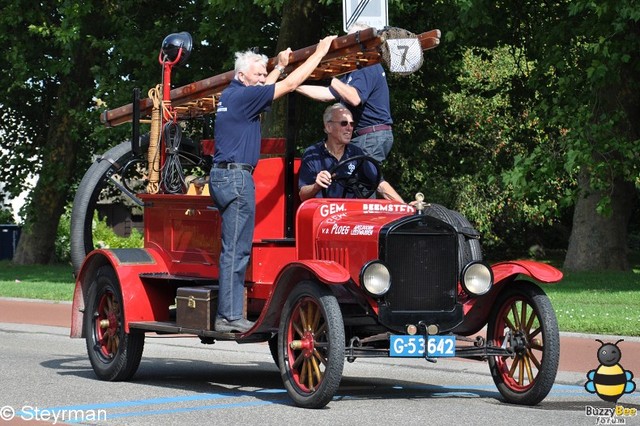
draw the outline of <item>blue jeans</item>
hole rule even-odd
[[[219,262],[219,287],[217,316],[232,321],[243,318],[244,291],[245,274],[250,257],[255,223],[255,187],[251,172],[235,169],[231,170],[211,168],[209,186],[211,196],[221,215],[221,250]]]
[[[361,148],[365,153],[381,163],[386,159],[392,147],[394,140],[392,130],[381,130],[352,138],[351,143]]]

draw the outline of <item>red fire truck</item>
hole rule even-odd
[[[157,138],[160,142],[161,172],[176,177],[166,164],[193,164],[206,168],[213,141],[184,140],[182,145],[162,150],[177,140],[171,131],[139,138],[139,117],[158,115],[153,99],[141,99],[136,95],[132,104],[103,113],[102,120],[108,125],[133,122],[133,143],[127,141],[111,149],[90,167],[77,191],[72,218],[72,254],[77,277],[70,336],[85,338],[90,362],[98,378],[109,381],[131,380],[141,361],[146,333],[193,336],[205,343],[228,340],[240,343],[267,342],[291,400],[303,408],[324,407],[338,391],[345,359],[350,362],[366,357],[413,357],[431,362],[442,356],[485,360],[504,401],[533,406],[544,399],[553,385],[559,361],[559,336],[557,322],[551,303],[538,283],[558,282],[563,274],[549,265],[523,260],[488,264],[483,261],[478,233],[460,213],[426,201],[417,193],[415,205],[368,198],[377,185],[356,173],[339,183],[362,198],[338,199],[317,198],[299,202],[296,185],[299,163],[290,140],[270,139],[263,141],[263,154],[253,174],[256,185],[256,228],[246,280],[246,316],[256,324],[245,334],[219,333],[213,327],[217,303],[220,215],[203,185],[196,182],[174,192],[161,179],[158,191],[138,191],[126,181],[130,172],[152,157],[143,157]],[[161,52],[165,84],[159,120],[162,126],[213,114],[216,95],[234,77],[231,72],[172,90],[167,86],[172,66],[188,56],[191,42],[189,34],[179,33],[165,38]],[[371,29],[338,38],[312,78],[321,79],[385,60],[385,53],[414,41],[421,52],[437,45],[440,33],[436,30],[413,36],[398,30],[400,43],[389,43],[389,32]],[[98,195],[104,186],[114,186],[144,209],[144,247],[124,249],[94,248],[90,227]],[[302,62],[313,48],[294,51],[290,67]],[[362,164],[373,160],[365,157],[356,159]]]

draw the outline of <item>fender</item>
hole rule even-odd
[[[463,310],[465,314],[465,321],[453,331],[462,335],[470,335],[476,333],[486,324],[492,308],[496,299],[501,292],[505,285],[510,285],[519,275],[524,275],[534,279],[540,283],[554,283],[559,281],[563,278],[563,273],[555,267],[535,261],[525,260],[518,260],[516,261],[507,261],[501,262],[491,265],[494,277],[494,282],[493,286],[489,292],[483,296],[466,300],[463,304]]]
[[[279,273],[274,282],[274,289],[271,295],[267,301],[257,322],[260,326],[253,332],[273,332],[277,331],[279,324],[281,309],[287,297],[297,283],[306,280],[317,280],[329,286],[342,286],[348,283],[351,278],[348,271],[340,264],[332,261],[314,260],[300,260],[287,264]]]
[[[560,281],[563,277],[563,273],[554,267],[543,263],[527,260],[519,260],[515,261],[507,261],[497,263],[491,266],[494,276],[494,285],[520,274],[526,275],[543,283],[554,283]]]
[[[160,254],[155,249],[139,249],[102,249],[94,250],[87,255],[77,276],[73,300],[70,337],[83,337],[83,325],[85,304],[95,272],[99,267],[110,265],[114,270],[119,281],[122,296],[125,322],[124,327],[125,332],[129,333],[129,322],[136,321],[159,321],[166,320],[168,316],[168,307],[172,302],[174,295],[171,288],[146,284],[140,278],[140,273],[167,273],[167,267]]]

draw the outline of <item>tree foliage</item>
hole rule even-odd
[[[130,129],[125,126],[107,131],[98,121],[99,111],[131,102],[132,88],[139,87],[145,91],[159,83],[161,76],[158,55],[161,40],[171,32],[188,31],[194,36],[196,53],[186,68],[176,70],[173,82],[179,85],[226,70],[233,59],[231,49],[238,45],[249,46],[275,39],[276,29],[268,24],[274,21],[255,4],[246,4],[242,15],[200,0],[178,3],[166,1],[108,2],[90,0],[82,3],[50,0],[37,3],[1,0],[3,13],[0,19],[0,42],[10,48],[2,65],[0,81],[6,89],[0,96],[0,103],[3,107],[0,131],[4,146],[0,159],[5,166],[7,190],[14,196],[23,189],[22,184],[30,172],[39,175],[38,184],[32,192],[24,216],[25,225],[15,259],[22,263],[45,263],[51,259],[58,221],[66,204],[73,195],[73,186],[88,167],[92,154],[103,152],[108,147],[126,138]],[[252,16],[253,27],[242,26],[247,16]]]
[[[640,100],[636,95],[640,82],[640,57],[640,7],[634,1],[576,1],[512,3],[479,0],[470,2],[460,2],[462,14],[474,38],[480,33],[488,45],[506,45],[522,48],[524,56],[536,63],[523,83],[523,92],[540,120],[540,126],[557,144],[557,150],[544,145],[533,146],[525,155],[516,157],[513,171],[507,175],[522,197],[546,191],[549,178],[565,176],[579,184],[571,198],[577,208],[565,266],[571,269],[611,268],[626,269],[627,224],[637,200],[639,161],[638,152]],[[472,37],[462,30],[459,37]]]
[[[615,252],[624,257],[628,218],[635,206],[640,180],[639,128],[640,8],[633,0],[576,0],[511,2],[506,0],[390,0],[389,7],[390,24],[418,33],[439,27],[443,32],[441,46],[426,53],[422,71],[407,77],[389,76],[396,143],[384,168],[385,176],[409,200],[416,191],[424,192],[429,200],[463,212],[483,233],[488,250],[522,249],[536,243],[567,245],[568,228],[573,226],[572,241],[601,241],[600,247],[570,244],[569,253]],[[259,0],[121,1],[86,1],[50,0],[37,3],[1,0],[0,41],[7,46],[0,81],[7,90],[0,92],[3,181],[6,191],[17,196],[30,172],[40,176],[27,211],[20,250],[22,262],[46,262],[53,250],[57,222],[93,155],[129,137],[130,125],[107,129],[99,121],[99,112],[131,102],[132,88],[139,87],[143,93],[160,82],[159,47],[163,38],[171,32],[188,31],[194,38],[194,50],[185,66],[175,67],[171,81],[176,87],[232,69],[233,52],[255,46],[270,57],[286,47],[296,49],[308,46],[324,35],[341,32],[340,1]],[[297,97],[295,101],[298,149],[302,149],[322,137],[320,113],[325,106]],[[268,126],[281,137],[283,133],[274,124],[278,117]],[[524,230],[536,231],[533,239],[526,239]],[[625,267],[591,262],[594,267]],[[575,207],[577,220],[568,220]],[[276,105],[275,114],[284,114]]]

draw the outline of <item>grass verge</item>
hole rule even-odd
[[[71,265],[64,265],[60,264],[50,265],[17,265],[5,260],[0,261],[0,297],[7,297],[50,300],[55,301],[71,301],[73,297],[74,285],[73,269]]]
[[[542,286],[553,304],[561,331],[628,336],[640,336],[640,269],[636,269],[632,272],[594,272],[566,273],[564,278],[560,283]],[[8,261],[0,261],[0,297],[10,297],[51,300],[56,301],[71,301],[73,296],[74,280],[71,265],[16,265]]]
[[[630,272],[610,272],[595,272],[565,273],[564,279],[556,284],[542,286],[549,297],[555,310],[559,325],[561,331],[628,336],[640,336],[640,271]]]

